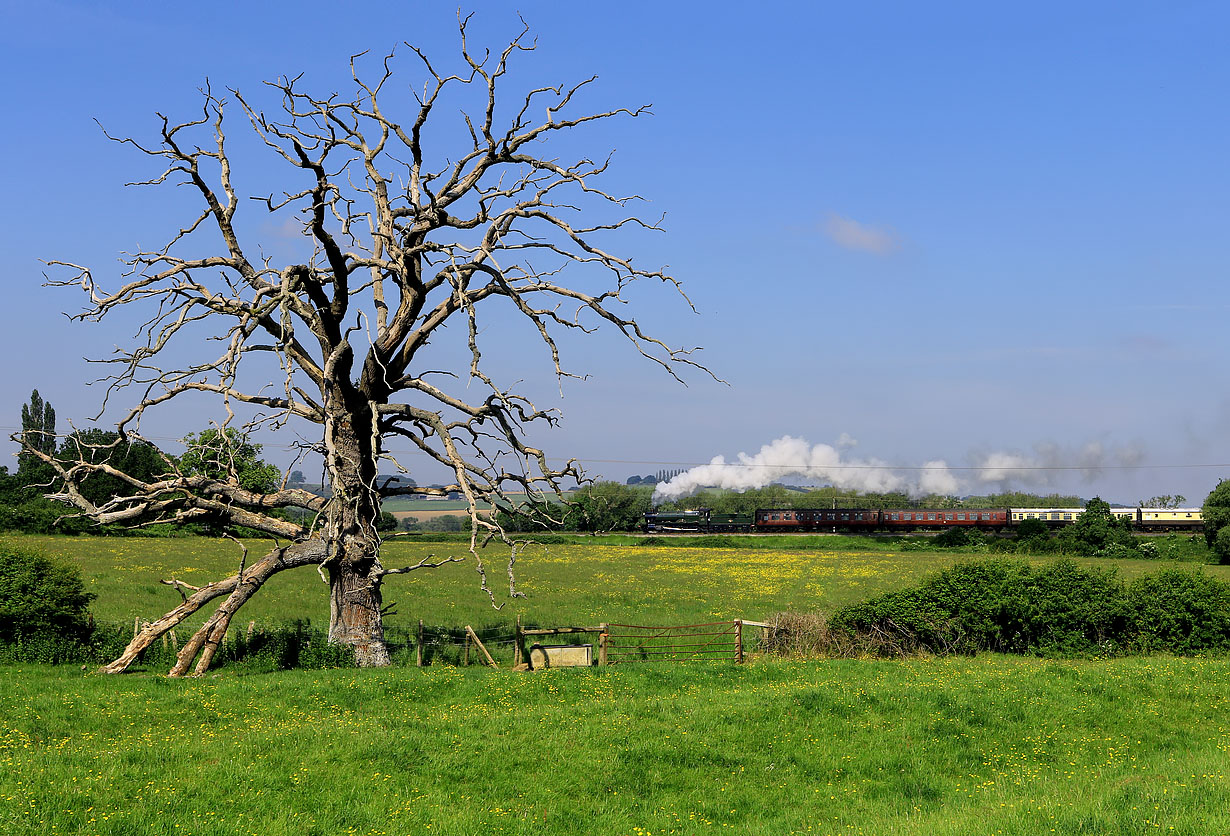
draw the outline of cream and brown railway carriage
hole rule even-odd
[[[1011,516],[1011,523],[1014,527],[1027,519],[1037,519],[1041,520],[1051,527],[1060,527],[1072,524],[1076,520],[1084,513],[1084,508],[1011,508],[1010,512]]]
[[[1202,508],[1176,508],[1172,509],[1154,508],[1139,508],[1135,524],[1138,529],[1146,531],[1199,531],[1203,530]]]

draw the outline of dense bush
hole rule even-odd
[[[1167,651],[1181,654],[1230,650],[1230,585],[1199,572],[1168,569],[1154,575],[1139,577],[1130,586],[1127,593],[1134,621],[1134,641],[1142,650]]]
[[[55,662],[76,658],[89,644],[94,629],[87,606],[94,596],[85,591],[80,572],[74,567],[58,563],[36,552],[0,543],[0,644],[6,657],[18,660]]]
[[[1226,534],[1230,527],[1230,480],[1221,480],[1205,499],[1202,508],[1202,513],[1204,524],[1204,532],[1207,544],[1222,564],[1230,564],[1230,535]]]
[[[889,593],[836,611],[829,625],[830,631],[845,630],[844,646],[858,645],[873,636],[882,652],[972,653],[990,651],[1051,655],[1086,655],[1144,650],[1187,654],[1230,650],[1230,585],[1202,573],[1169,570],[1125,584],[1113,569],[1085,569],[1066,559],[1037,569],[1022,560],[986,559],[964,562],[931,576],[917,586]]]

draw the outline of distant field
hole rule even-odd
[[[467,503],[462,499],[455,500],[441,499],[420,499],[409,497],[399,497],[385,500],[382,504],[382,509],[396,514],[407,513],[417,516],[422,512],[427,513],[447,512],[451,513],[464,512],[468,509]],[[515,501],[520,497],[524,499],[524,494],[512,493],[509,497]],[[479,503],[479,509],[490,509],[490,505],[486,503]],[[571,492],[564,492],[565,497],[571,496]]]
[[[444,625],[511,623],[516,616],[539,623],[694,623],[706,620],[742,618],[761,620],[780,610],[827,610],[914,582],[926,574],[970,556],[946,552],[894,551],[892,542],[865,542],[861,550],[857,538],[815,538],[789,541],[804,549],[700,548],[686,545],[648,546],[631,537],[617,537],[619,544],[529,546],[514,565],[519,589],[527,597],[508,599],[507,552],[493,547],[482,552],[490,584],[503,608],[498,612],[479,589],[476,568],[460,543],[432,543],[405,537],[385,544],[382,560],[390,567],[413,564],[426,556],[466,555],[468,562],[386,579],[385,600],[397,603],[389,625],[406,627],[418,621]],[[200,538],[175,539],[11,537],[80,566],[90,590],[98,596],[92,608],[101,622],[131,622],[135,616],[150,620],[175,606],[179,595],[158,581],[172,576],[197,585],[237,572],[241,554],[232,541]],[[318,625],[328,618],[327,589],[316,571],[308,568],[277,575],[241,612],[235,623],[280,623],[307,616]],[[1094,566],[1115,566],[1128,578],[1173,564],[1139,560],[1113,562],[1089,557],[1078,562]],[[1230,566],[1203,566],[1202,570],[1230,582]],[[264,552],[260,541],[248,545],[254,556]]]

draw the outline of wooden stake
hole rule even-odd
[[[599,658],[598,662],[600,666],[606,666],[608,661],[609,626],[607,622],[600,624],[601,629],[601,633],[599,637]]]
[[[742,664],[744,660],[742,629],[742,622],[736,619],[734,623],[736,635],[736,647],[735,652],[737,664]]]
[[[424,662],[423,645],[423,621],[419,618],[418,625],[416,647],[416,667],[422,667]]]
[[[469,641],[471,640],[481,652],[490,666],[498,669],[498,665],[488,652],[476,634],[470,626],[466,625],[465,629],[467,633],[467,665],[468,661]]]

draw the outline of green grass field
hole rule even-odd
[[[306,834],[719,834],[1189,834],[1230,834],[1230,664],[1223,660],[1125,659],[1102,662],[1055,662],[990,656],[974,659],[921,659],[902,662],[832,661],[628,666],[525,674],[448,667],[280,673],[173,681],[144,675],[103,678],[68,669],[0,668],[0,833],[302,836]]]
[[[1157,657],[1083,662],[990,656],[899,661],[753,659],[752,663],[653,663],[532,673],[449,667],[247,673],[228,667],[203,679],[169,680],[148,671],[106,678],[72,667],[0,666],[0,834],[371,834],[919,834],[1230,834],[1230,660]],[[861,551],[834,539],[835,548],[782,550],[612,545],[559,545],[528,550],[516,567],[526,597],[493,612],[468,564],[390,579],[386,599],[398,602],[394,625],[510,622],[515,615],[542,623],[685,623],[713,618],[761,618],[785,609],[827,609],[910,583],[962,555],[894,551],[880,543]],[[236,570],[240,553],[230,541],[13,537],[81,566],[102,621],[158,616],[178,598],[158,577],[200,582]],[[326,620],[325,586],[311,570],[277,577],[236,621]],[[389,544],[384,561],[391,566],[458,551],[457,545],[405,541]],[[1157,561],[1118,564],[1130,576],[1162,568]],[[492,583],[504,577],[501,556],[489,558]],[[1202,569],[1230,580],[1230,566]]]
[[[739,618],[761,620],[780,610],[828,610],[909,584],[968,555],[945,552],[894,551],[892,542],[861,542],[854,538],[817,538],[789,542],[790,550],[637,545],[633,538],[609,538],[620,545],[593,543],[527,547],[514,567],[523,598],[508,598],[507,553],[490,547],[483,554],[500,611],[480,591],[473,561],[386,579],[384,600],[397,604],[388,624],[405,629],[419,620],[438,625],[512,623],[516,616],[540,624],[595,624],[602,622],[683,624]],[[178,594],[159,580],[172,577],[197,585],[237,572],[242,552],[230,540],[16,536],[7,539],[71,562],[81,568],[89,590],[98,596],[92,608],[100,623],[125,623],[159,616],[179,603]],[[278,624],[305,617],[320,625],[328,618],[327,587],[311,568],[276,575],[236,618],[236,623]],[[426,556],[466,556],[464,545],[407,538],[387,543],[381,558],[388,567],[411,565]],[[1169,565],[1158,561],[1112,561],[1090,558],[1079,562],[1097,566],[1114,565],[1128,578]],[[1230,582],[1230,566],[1203,566],[1202,570]],[[249,544],[251,560],[264,553],[260,541]]]

